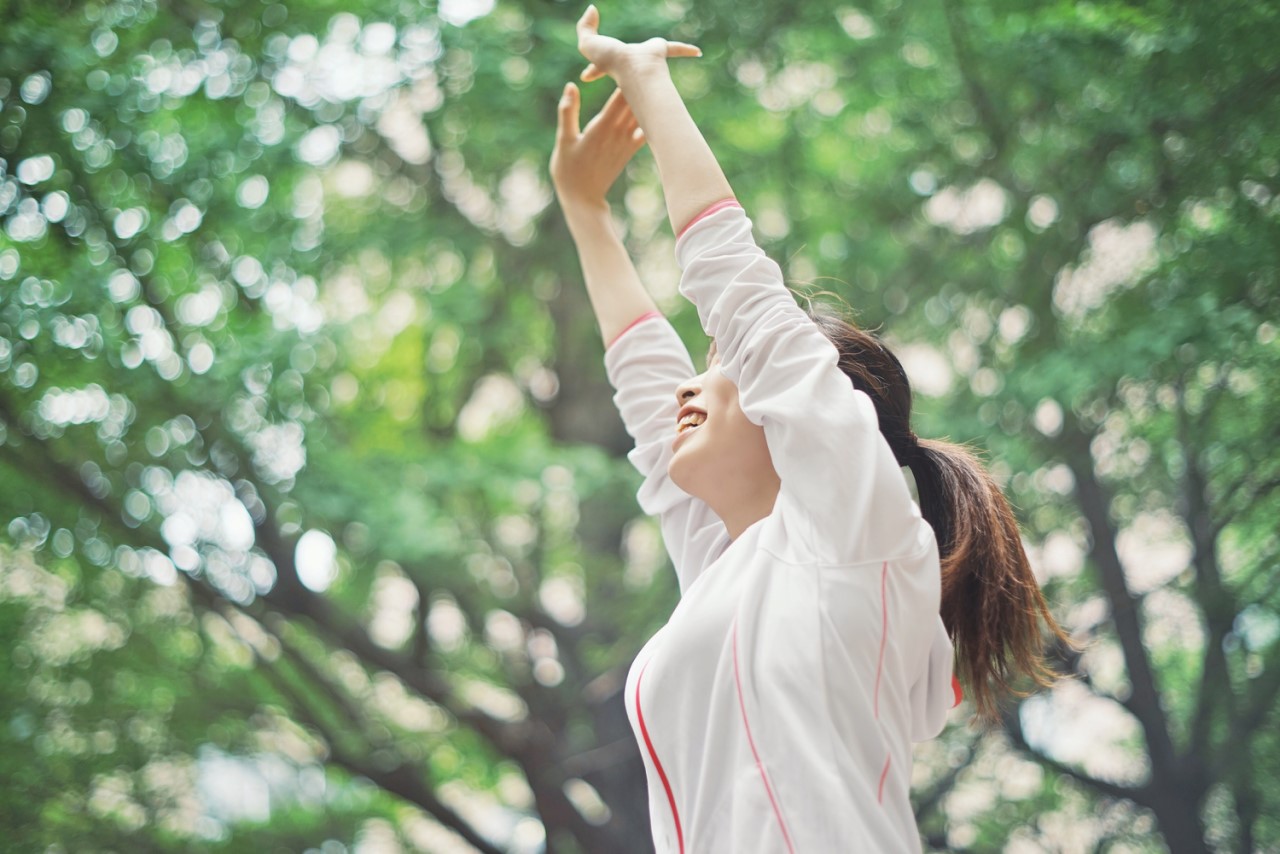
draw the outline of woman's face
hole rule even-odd
[[[674,453],[667,472],[678,487],[716,507],[736,503],[741,496],[751,494],[776,477],[762,427],[749,421],[741,408],[737,386],[722,373],[716,348],[713,341],[708,355],[707,370],[680,385],[675,392],[680,410],[702,424],[681,428],[681,419],[673,425]]]

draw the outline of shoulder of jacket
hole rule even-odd
[[[877,555],[861,555],[856,558],[840,556],[833,544],[816,529],[809,514],[787,497],[784,489],[779,495],[775,511],[780,517],[782,535],[774,538],[770,552],[775,558],[792,565],[843,568],[915,561],[938,549],[932,528],[922,517],[916,517],[917,531],[910,549],[891,554]]]

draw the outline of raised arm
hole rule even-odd
[[[928,545],[928,533],[893,454],[879,430],[874,404],[838,367],[838,351],[797,304],[784,282],[781,269],[755,243],[750,221],[733,199],[733,190],[673,84],[667,69],[668,57],[699,55],[697,47],[658,38],[631,45],[598,33],[599,14],[593,5],[578,22],[579,48],[591,63],[583,74],[584,81],[608,75],[619,83],[657,160],[673,229],[679,234],[676,251],[683,273],[679,290],[696,305],[704,330],[716,340],[720,371],[738,387],[741,408],[748,419],[763,428],[773,466],[782,482],[777,507],[800,509],[799,520],[813,529],[805,538],[821,562],[851,564],[914,555]]]
[[[683,342],[653,303],[614,228],[605,194],[643,142],[643,138],[620,90],[614,92],[600,113],[579,131],[579,91],[569,83],[560,102],[556,145],[551,164],[552,179],[579,255],[588,294],[606,347],[605,368],[615,392],[614,402],[635,445],[628,458],[646,478],[637,497],[642,510],[659,519],[665,543],[683,592],[727,543],[724,526],[704,502],[685,493],[667,475],[678,410],[675,389],[696,372]]]
[[[681,233],[694,218],[717,202],[733,196],[733,191],[718,162],[671,80],[667,62],[668,57],[700,56],[700,50],[692,45],[655,38],[639,44],[627,44],[599,33],[599,12],[592,4],[578,22],[579,49],[591,62],[581,77],[586,82],[608,75],[616,80],[644,132],[659,168],[671,224],[677,234]]]
[[[644,137],[619,88],[612,94],[600,112],[580,131],[580,93],[572,83],[567,84],[559,104],[556,143],[551,162],[551,175],[564,216],[576,246],[589,297],[606,347],[637,319],[657,310],[613,226],[606,194],[632,156],[644,145]]]

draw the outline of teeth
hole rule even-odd
[[[683,432],[684,430],[693,428],[705,422],[706,417],[703,413],[694,412],[686,416],[678,422],[677,432]]]

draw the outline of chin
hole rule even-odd
[[[691,469],[690,461],[677,452],[668,465],[668,475],[674,484],[691,495],[697,495],[696,486],[697,479]]]

